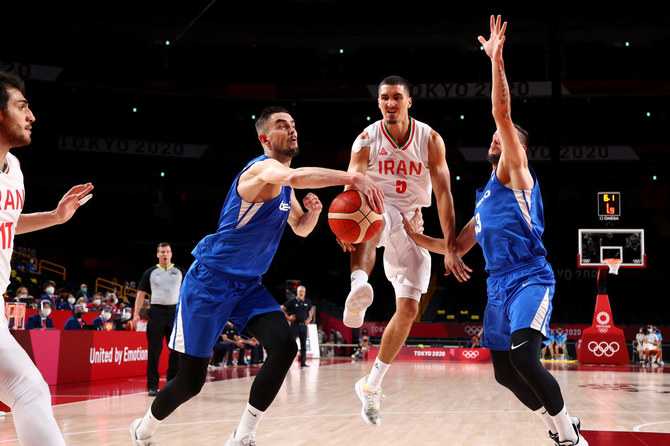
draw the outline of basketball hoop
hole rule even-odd
[[[618,274],[618,270],[622,262],[622,259],[616,258],[606,258],[602,261],[607,264],[609,268],[609,273],[612,274],[616,275]]]

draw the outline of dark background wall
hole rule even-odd
[[[193,1],[177,5],[154,2],[99,2],[92,5],[2,6],[3,32],[0,68],[15,71],[26,79],[30,104],[37,117],[31,146],[12,150],[22,162],[26,181],[26,212],[53,208],[70,185],[92,180],[95,196],[68,225],[17,237],[16,245],[36,248],[39,256],[66,264],[74,277],[136,279],[155,259],[155,245],[164,239],[173,244],[175,262],[188,266],[192,247],[205,235],[215,230],[221,204],[233,177],[248,160],[261,153],[251,118],[269,103],[288,106],[297,122],[301,152],[292,166],[315,165],[346,169],[352,139],[380,114],[369,88],[389,74],[401,74],[413,84],[412,116],[430,124],[446,140],[458,228],[472,217],[475,189],[484,185],[491,170],[486,162],[466,160],[464,147],[487,147],[494,129],[489,97],[490,63],[479,47],[477,35],[488,35],[489,14],[500,12],[509,23],[505,59],[513,96],[513,118],[530,132],[530,147],[544,156],[530,161],[540,178],[546,213],[545,241],[558,279],[555,317],[562,322],[590,322],[595,295],[595,275],[576,266],[577,228],[605,226],[596,216],[597,191],[621,191],[622,217],[615,228],[645,228],[648,265],[646,270],[625,270],[610,278],[609,290],[616,317],[628,323],[664,322],[667,293],[665,283],[670,227],[667,192],[670,158],[667,103],[670,87],[665,62],[670,41],[670,19],[663,11],[632,7],[626,10],[528,6],[508,2],[505,6],[414,3],[402,6],[356,1],[283,1],[231,5],[227,2]],[[324,214],[313,234],[304,240],[287,231],[265,282],[279,301],[283,300],[284,279],[301,279],[312,295],[342,304],[348,286],[348,257],[336,246]],[[435,256],[434,271],[448,298],[471,302],[478,311],[485,304],[484,264],[478,247],[464,259],[476,272],[468,285],[443,276],[442,258]],[[370,317],[386,320],[392,312],[392,298],[380,264],[371,277],[379,291]],[[435,209],[426,209],[426,233],[439,234]],[[326,206],[341,189],[315,190]],[[203,149],[199,157],[184,156],[193,145]]]

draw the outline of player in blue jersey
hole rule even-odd
[[[261,282],[261,277],[269,267],[287,222],[298,236],[307,236],[315,227],[323,205],[313,193],[307,194],[303,201],[306,213],[293,193],[294,188],[318,188],[340,185],[350,185],[366,195],[371,206],[378,212],[384,211],[384,196],[380,187],[363,174],[313,167],[289,168],[292,158],[298,154],[297,134],[294,120],[284,108],[273,106],[265,109],[256,121],[256,130],[265,154],[250,161],[235,179],[224,203],[216,233],[207,236],[192,250],[195,260],[184,277],[169,347],[182,353],[178,374],[160,390],[145,416],[134,421],[131,426],[131,437],[135,445],[155,445],[154,433],[160,423],[183,403],[199,393],[206,380],[208,364],[213,348],[227,321],[231,321],[241,332],[245,331],[260,341],[269,354],[252,385],[248,402],[239,425],[225,444],[229,446],[255,445],[255,435],[258,422],[277,394],[297,353],[297,347],[282,309]]]
[[[492,63],[492,112],[497,128],[488,152],[488,159],[494,168],[486,186],[477,191],[475,215],[458,236],[459,255],[463,255],[477,243],[481,246],[486,263],[488,300],[485,312],[482,345],[490,349],[496,380],[512,391],[521,402],[540,416],[548,426],[550,435],[557,445],[571,445],[588,446],[587,441],[580,435],[580,420],[568,416],[558,382],[539,362],[539,353],[543,340],[546,336],[551,313],[555,282],[552,268],[545,259],[546,251],[541,238],[544,230],[543,206],[538,183],[534,172],[530,169],[526,155],[527,133],[512,122],[509,89],[505,74],[502,52],[507,24],[491,15],[489,40],[479,35],[479,40]],[[417,212],[410,222],[404,221],[408,233],[421,246],[435,252],[444,252],[444,241],[423,235],[421,215]]]

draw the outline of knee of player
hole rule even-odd
[[[32,370],[22,377],[20,385],[15,387],[16,391],[14,403],[8,401],[8,405],[11,407],[18,404],[51,404],[51,397],[48,385],[44,380],[39,372]]]

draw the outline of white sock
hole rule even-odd
[[[368,275],[365,271],[361,270],[356,270],[351,273],[351,288],[354,288],[355,284],[363,284],[368,282]]]
[[[390,366],[390,365],[383,362],[378,358],[376,358],[370,373],[367,378],[365,383],[369,390],[375,391],[379,389],[385,374]]]
[[[251,433],[255,433],[259,422],[265,411],[261,411],[255,408],[248,403],[247,405],[241,419],[235,434],[235,439],[241,439]]]
[[[578,441],[578,437],[573,427],[572,420],[569,416],[568,412],[565,405],[564,406],[559,413],[551,417],[557,429],[559,434],[559,438],[561,441],[570,440],[576,443]]]
[[[542,407],[539,409],[534,411],[545,423],[549,431],[553,434],[557,433],[557,429],[553,421],[553,420],[544,407]]]
[[[146,439],[153,436],[156,430],[162,421],[155,418],[151,412],[151,408],[149,408],[142,421],[136,430],[137,439],[141,440]]]

